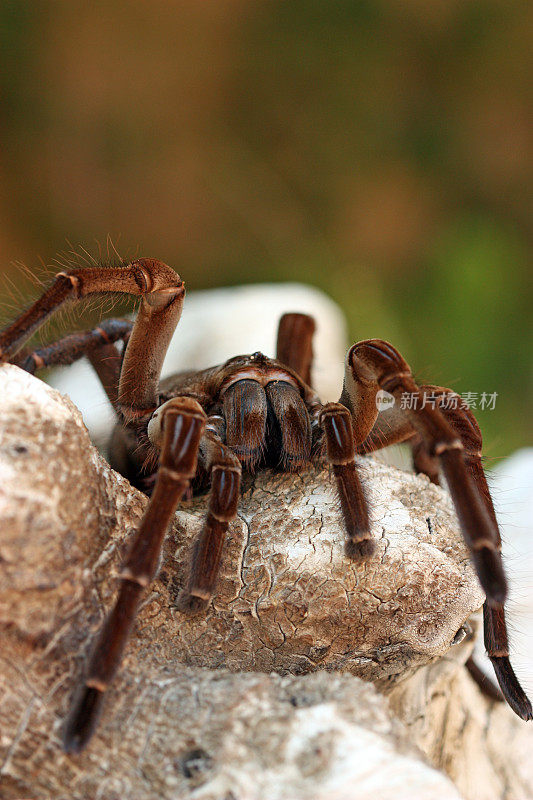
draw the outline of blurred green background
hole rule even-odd
[[[81,243],[94,253],[109,233],[123,255],[153,255],[176,267],[191,289],[246,282],[296,280],[312,283],[328,292],[346,311],[352,340],[376,336],[392,340],[424,380],[454,387],[458,392],[499,392],[495,411],[478,411],[489,460],[533,441],[530,408],[533,395],[532,264],[533,230],[533,3],[508,0],[376,0],[346,1],[210,0],[103,2],[3,2],[0,6],[0,242],[4,280],[0,281],[0,304],[5,319],[19,301],[9,279],[23,295],[38,290],[15,260],[39,268],[39,258],[49,265],[56,252]]]

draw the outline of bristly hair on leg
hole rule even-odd
[[[13,265],[15,275],[21,275],[20,279],[13,282],[9,275],[2,275],[8,287],[5,291],[0,291],[2,319],[15,307],[19,309],[26,306],[37,288],[39,292],[53,281],[58,271],[66,272],[97,267],[108,268],[126,268],[131,261],[121,255],[109,233],[105,250],[106,256],[102,258],[103,247],[96,239],[95,242],[98,253],[93,253],[82,244],[75,246],[67,239],[68,250],[61,251],[47,264],[40,258],[40,268],[36,270],[31,269],[21,262],[17,262]],[[73,331],[86,329],[93,326],[97,319],[110,315],[118,305],[118,315],[135,312],[138,300],[125,297],[119,293],[110,293],[105,297],[90,297],[74,303],[66,302],[53,319],[45,322],[36,335],[39,346],[43,346],[52,339],[60,337],[65,330]]]

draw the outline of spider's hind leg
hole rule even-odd
[[[295,371],[308,386],[312,385],[311,371],[313,362],[312,340],[316,327],[315,321],[312,316],[300,313],[292,312],[285,314],[280,318],[277,337],[276,359]]]

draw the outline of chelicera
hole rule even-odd
[[[163,360],[180,317],[185,294],[183,282],[173,269],[154,259],[138,259],[128,264],[88,267],[60,273],[48,290],[0,334],[0,361],[13,363],[32,373],[45,366],[71,363],[85,354],[89,358],[121,420],[112,437],[112,465],[151,497],[122,569],[119,595],[97,638],[64,729],[64,746],[68,752],[79,752],[93,735],[107,687],[115,676],[144,592],[156,576],[164,537],[180,500],[198,486],[211,485],[204,522],[192,556],[189,582],[179,601],[183,612],[200,612],[214,594],[226,530],[238,511],[242,473],[270,465],[286,471],[297,470],[325,454],[333,472],[344,521],[346,559],[371,558],[374,548],[366,500],[354,456],[404,441],[411,444],[415,468],[437,483],[443,473],[451,493],[461,528],[485,595],[483,635],[504,698],[521,719],[532,719],[532,708],[510,665],[504,607],[507,589],[501,558],[501,539],[481,460],[481,432],[471,412],[450,400],[457,396],[448,388],[417,385],[406,361],[393,346],[377,338],[353,344],[346,356],[344,385],[338,403],[322,403],[311,386],[313,318],[299,313],[284,314],[279,325],[276,359],[257,353],[235,357],[219,366],[197,372],[182,373],[159,383]],[[90,296],[119,292],[142,298],[135,323],[109,319],[93,330],[68,336],[40,350],[21,351],[32,334],[65,303]],[[434,403],[415,403],[404,409],[399,399],[405,391],[416,398],[431,391]],[[386,413],[379,413],[377,393],[385,391],[398,400]],[[115,344],[124,342],[122,353]]]

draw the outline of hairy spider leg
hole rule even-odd
[[[346,533],[345,552],[348,557],[356,560],[370,556],[375,551],[375,544],[371,537],[367,501],[355,461],[354,421],[343,402],[323,405],[315,397],[309,397],[308,406],[313,423],[323,431],[328,461],[333,470]],[[277,345],[277,359],[297,371],[310,387],[313,355],[312,340],[316,327],[313,317],[304,314],[288,313],[281,317],[278,330]]]
[[[12,358],[12,362],[31,374],[35,374],[38,370],[49,367],[70,365],[85,356],[89,359],[111,403],[116,407],[118,400],[118,389],[123,357],[115,346],[115,342],[121,341],[127,343],[133,327],[133,322],[119,319],[105,320],[92,330],[69,335],[45,347],[34,350],[28,354],[20,352]]]
[[[470,657],[466,665],[469,671],[485,694],[496,700],[505,699],[518,716],[525,720],[532,719],[531,704],[517,679],[509,659],[508,637],[503,606],[494,606],[485,601],[483,607],[485,646],[494,668],[501,692],[497,688]],[[470,409],[462,407],[462,398],[451,390],[444,387],[422,384],[419,389],[422,396],[430,397],[462,442],[464,462],[496,531],[496,550],[501,552],[501,538],[494,508],[481,460],[482,436],[477,422]],[[439,485],[440,466],[438,456],[432,453],[427,442],[413,426],[409,419],[395,406],[377,416],[376,423],[359,449],[360,452],[369,453],[378,449],[407,441],[412,448],[415,470],[427,475],[434,484]]]
[[[76,692],[63,734],[65,751],[75,754],[85,747],[93,733],[100,714],[104,695],[118,669],[144,593],[155,577],[158,568],[163,541],[177,506],[196,472],[199,445],[205,427],[206,417],[200,405],[192,398],[177,398],[168,402],[162,416],[163,442],[155,487],[140,526],[133,540],[130,551],[120,573],[121,583],[119,594],[114,607],[108,615],[93,648],[85,679]]]
[[[375,551],[375,543],[371,536],[367,501],[355,461],[355,441],[351,413],[342,403],[327,403],[318,412],[318,421],[324,431],[328,461],[333,469],[347,537],[345,544],[345,554],[356,561],[368,557]]]
[[[403,414],[402,435],[408,438],[408,424],[419,434],[431,454],[437,457],[446,478],[464,538],[489,603],[499,607],[505,600],[507,588],[499,547],[499,535],[478,488],[466,465],[461,438],[440,410],[425,404],[420,388],[415,382],[408,364],[393,346],[381,340],[374,339],[360,342],[353,346],[347,354],[344,387],[341,399],[350,409],[356,421],[356,443],[362,446],[375,425],[378,414],[377,392],[381,390],[393,395],[395,402],[395,413]],[[402,408],[401,399],[403,393],[407,393],[414,398],[413,407]],[[396,436],[392,435],[389,442],[400,441],[400,432],[396,430]]]
[[[52,315],[68,301],[77,301],[96,294],[125,293],[142,298],[133,329],[129,338],[121,370],[117,403],[127,421],[146,414],[157,407],[159,382],[162,364],[173,334],[181,314],[185,292],[183,282],[172,268],[154,259],[143,258],[126,265],[116,267],[96,266],[59,273],[54,282],[35,303],[0,333],[0,362],[10,361],[34,332]]]
[[[323,433],[328,461],[333,470],[346,533],[345,554],[352,559],[358,559],[370,556],[375,551],[375,544],[371,537],[367,501],[355,461],[355,448],[354,421],[341,399],[340,403],[330,403],[323,405],[315,398],[310,398],[308,404],[312,421]],[[313,317],[303,314],[287,313],[280,319],[277,341],[277,359],[296,371],[310,387],[313,356],[312,340],[316,327]]]
[[[223,442],[221,436],[223,426],[223,418],[216,416],[208,418],[206,430],[200,443],[200,459],[204,468],[210,475],[211,487],[208,507],[202,529],[194,545],[187,588],[182,591],[178,601],[179,610],[188,612],[201,610],[206,607],[214,591],[218,575],[223,547],[229,525],[236,516],[240,497],[241,465],[238,458]]]
[[[313,361],[312,341],[316,326],[315,320],[312,316],[300,313],[292,312],[285,314],[280,318],[277,337],[276,359],[294,370],[308,386],[312,386],[311,372]]]

